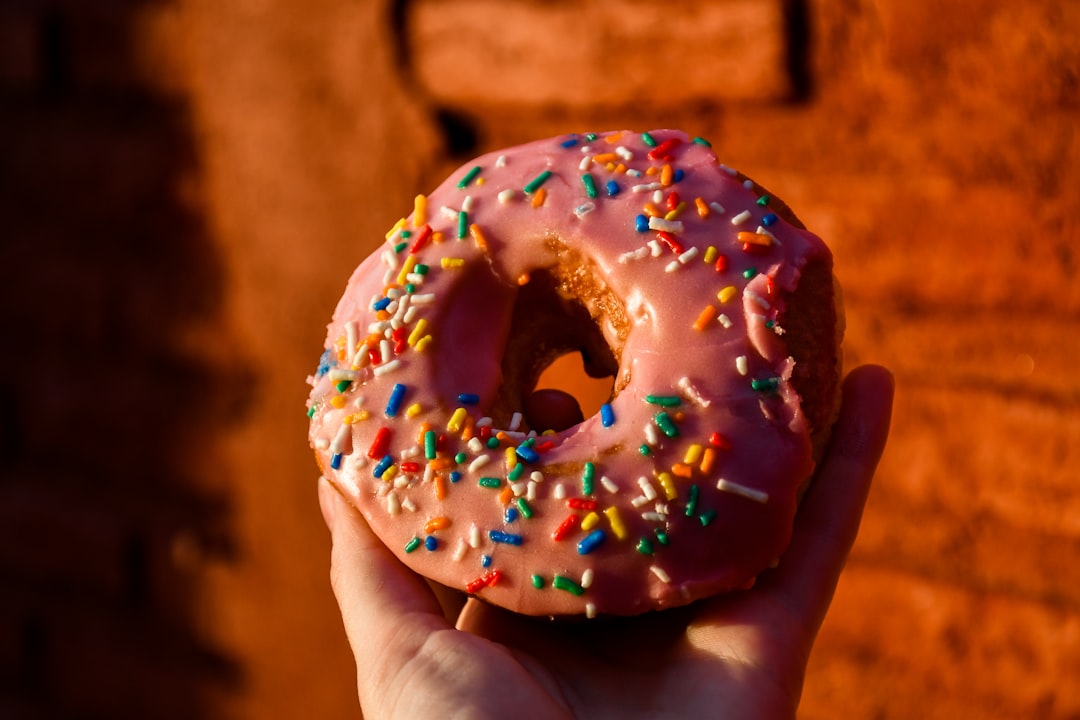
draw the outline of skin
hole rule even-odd
[[[471,598],[462,603],[444,588],[434,588],[399,562],[377,539],[349,503],[324,480],[319,481],[319,501],[332,537],[331,580],[357,666],[357,687],[364,718],[620,718],[655,717],[794,718],[810,653],[857,532],[873,475],[888,435],[894,384],[886,369],[863,365],[845,379],[842,406],[828,451],[800,507],[790,548],[777,568],[762,574],[751,590],[723,595],[682,608],[633,618],[556,622],[516,615]]]

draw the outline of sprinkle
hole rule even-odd
[[[574,215],[580,219],[582,218],[596,209],[595,203],[591,202],[587,202],[574,209]]]
[[[581,577],[580,584],[583,588],[587,589],[591,586],[594,579],[594,572],[592,568],[586,568],[583,572]]]
[[[400,410],[403,404],[406,391],[406,386],[397,382],[393,387],[385,408],[384,413],[388,418],[396,417]]]
[[[466,586],[466,591],[471,594],[475,593],[484,588],[495,584],[501,576],[500,571],[496,569],[490,571],[482,576],[470,582]]]
[[[740,231],[738,234],[738,241],[747,245],[755,246],[761,248],[766,248],[771,246],[772,240],[771,234],[754,232]]]
[[[601,421],[603,427],[611,427],[615,422],[615,417],[613,409],[610,403],[603,403],[600,408]]]
[[[661,487],[664,491],[665,497],[669,500],[673,500],[677,498],[678,494],[672,475],[666,472],[662,472],[658,474],[657,479]]]
[[[717,314],[717,309],[711,305],[707,305],[699,314],[693,325],[694,330],[701,332],[705,330]]]
[[[593,176],[586,172],[581,178],[586,191],[587,196],[590,198],[596,198],[598,195],[598,191]]]
[[[457,189],[464,189],[479,175],[482,169],[481,166],[473,166],[457,184]]]
[[[670,584],[671,579],[667,572],[658,566],[654,565],[650,567],[650,571],[662,582],[666,584]]]
[[[387,496],[387,513],[393,516],[400,514],[401,510],[401,504],[397,495],[394,491],[390,491]]]
[[[581,520],[581,528],[585,531],[591,531],[600,521],[599,515],[595,512],[590,512]]]
[[[538,462],[540,458],[539,453],[531,447],[522,445],[517,447],[514,451],[516,455],[521,461],[532,464]]]
[[[429,460],[434,460],[437,456],[437,433],[433,430],[429,430],[424,433],[423,439],[425,458]]]
[[[715,519],[717,515],[717,511],[714,509],[710,509],[705,512],[699,515],[699,520],[702,526],[707,527]]]
[[[654,421],[657,427],[669,438],[673,438],[679,435],[678,429],[675,425],[670,416],[665,412],[661,411],[654,416]]]
[[[579,527],[580,523],[580,517],[576,514],[571,514],[558,526],[551,536],[552,540],[559,541],[563,539],[569,534]]]
[[[641,138],[644,143],[651,148],[656,148],[657,144],[656,140],[647,132],[641,133]]]
[[[697,464],[703,455],[704,449],[702,445],[695,443],[688,447],[684,456],[683,462],[690,465]]]
[[[646,555],[652,555],[654,551],[653,545],[649,539],[645,538],[640,538],[636,546],[636,551],[641,554]]]
[[[612,530],[617,539],[621,540],[625,539],[627,532],[624,524],[616,506],[612,506],[607,508],[603,511],[608,520]]]
[[[648,219],[649,229],[671,233],[681,233],[685,230],[682,221],[674,220],[667,220],[663,218],[654,216]]]
[[[703,397],[687,376],[682,376],[676,383],[677,387],[693,402],[700,407],[710,407],[711,401]]]
[[[473,223],[468,228],[470,236],[472,237],[478,249],[485,253],[488,252],[489,247],[485,236],[481,229],[477,224]],[[464,237],[463,235],[459,237]]]
[[[717,296],[720,302],[725,304],[735,297],[738,291],[736,287],[732,285],[729,285],[720,290]]]
[[[513,507],[509,507],[505,509],[504,518],[504,522],[508,524],[515,522],[518,518],[521,512],[517,508]]]
[[[638,480],[639,487],[641,488],[645,497],[650,501],[655,500],[658,496],[654,488],[646,477],[642,476]]]
[[[587,619],[594,619],[597,613],[597,609],[595,603],[587,602],[585,605],[585,614]]]
[[[584,555],[590,554],[598,548],[606,540],[606,533],[601,529],[596,529],[590,533],[577,544],[577,550],[579,554]]]
[[[774,392],[779,388],[780,382],[780,377],[769,377],[771,378],[757,379],[751,379],[751,388],[756,391],[761,392]]]
[[[605,185],[606,194],[610,197],[615,197],[620,192],[620,188],[618,184],[615,180],[608,180]]]
[[[655,160],[665,161],[671,159],[671,151],[681,143],[680,138],[669,138],[653,148],[648,153],[648,159]]]
[[[531,205],[534,208],[538,208],[544,205],[545,199],[546,201],[547,192],[545,188],[541,188],[532,196]]]
[[[595,499],[574,497],[567,499],[567,504],[568,508],[589,511],[597,510],[598,503]]]
[[[751,279],[759,273],[755,267],[750,267],[743,271],[742,276],[746,279]]]
[[[679,255],[677,259],[680,264],[685,265],[691,261],[699,254],[699,250],[696,246],[692,246],[684,252]]]
[[[379,459],[386,455],[388,451],[391,431],[388,427],[381,427],[377,432],[368,451],[367,456],[372,459]]]
[[[336,453],[331,456],[331,461],[330,463],[331,469],[338,470],[341,468],[342,460],[342,453]]]
[[[517,431],[520,426],[523,419],[522,413],[518,412],[514,412],[511,417],[508,430],[509,429],[512,431]]]
[[[574,581],[562,575],[555,575],[552,582],[552,586],[557,589],[569,592],[576,596],[580,596],[584,594],[585,590],[583,587]]]
[[[432,239],[432,230],[431,226],[425,224],[420,231],[410,248],[409,251],[410,256],[414,255],[426,245]]]
[[[768,205],[770,198],[768,195],[763,195],[756,200],[756,204],[763,207]]]
[[[537,574],[533,574],[531,577],[531,582],[534,588],[538,589],[542,589],[545,583],[544,579],[541,575]]]
[[[768,213],[762,217],[761,223],[766,227],[770,227],[776,223],[779,219],[777,215],[773,213]]]
[[[488,463],[491,459],[490,455],[483,454],[485,455],[479,455],[469,464],[468,469],[469,473],[474,473]]]
[[[736,365],[736,369],[738,373],[742,376],[746,375],[748,371],[748,363],[747,356],[741,355],[736,357],[735,361]]]
[[[462,209],[457,215],[457,232],[456,237],[460,240],[466,237],[469,224],[468,213]]]
[[[586,461],[584,465],[582,480],[583,494],[586,495],[593,495],[593,483],[595,472],[595,467],[593,463]]]
[[[533,518],[534,512],[531,507],[525,499],[519,496],[516,501],[516,505],[518,510],[524,518],[529,519]]]
[[[550,177],[553,173],[549,170],[544,170],[523,188],[523,192],[528,195],[530,195],[537,191]]]
[[[487,554],[483,554],[480,559],[482,567],[490,567],[492,560],[491,556]]]
[[[518,546],[523,545],[523,536],[515,534],[507,533],[497,530],[491,530],[488,534],[489,538],[494,542],[500,544],[506,544]]]
[[[649,227],[649,218],[644,214],[638,214],[635,218],[635,228],[637,232],[644,232],[648,231]]]
[[[393,463],[393,458],[389,455],[385,455],[378,463],[373,470],[373,476],[377,478],[382,479]],[[386,478],[387,480],[391,479],[392,474]]]
[[[460,432],[463,424],[467,416],[467,410],[463,407],[458,407],[451,416],[446,427],[449,432],[456,433]]]
[[[645,398],[645,402],[663,407],[677,407],[681,405],[681,399],[677,396],[665,396],[649,394]]]
[[[720,478],[717,483],[717,489],[738,495],[759,503],[764,504],[768,502],[768,493]]]
[[[499,192],[497,196],[498,200],[501,204],[507,204],[514,199],[515,195],[515,190],[507,188]]]
[[[407,340],[409,346],[415,346],[419,340],[423,337],[427,329],[428,322],[427,322],[426,318],[421,318],[417,323]],[[413,301],[414,305],[417,301],[414,295]]]
[[[731,218],[731,223],[734,225],[738,225],[742,224],[751,218],[753,216],[749,210],[744,210]]]
[[[490,488],[492,489],[501,487],[501,479],[494,477],[480,477],[477,484],[481,487]]]
[[[404,549],[406,553],[411,553],[417,549],[421,543],[420,537],[415,536],[409,540]]]
[[[457,397],[458,402],[463,405],[474,405],[478,404],[480,400],[479,395],[472,393],[460,393]]]
[[[431,535],[427,535],[424,542],[425,548],[429,551],[435,551],[438,547],[438,541],[436,537]]]
[[[686,517],[693,517],[695,513],[699,495],[699,490],[697,485],[692,485],[689,489],[689,494],[685,510]]]

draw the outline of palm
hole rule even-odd
[[[778,568],[763,574],[753,589],[638,618],[553,622],[520,616],[470,599],[452,624],[434,592],[396,560],[338,495],[322,483],[319,496],[334,538],[332,577],[358,667],[358,690],[366,717],[618,718],[647,717],[792,717],[797,706],[808,656],[857,528],[874,468],[884,444],[891,404],[891,381],[882,370],[871,368],[854,371],[845,386],[844,405],[831,449],[800,509],[791,546]],[[354,517],[349,521],[334,516],[346,513]]]

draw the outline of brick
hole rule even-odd
[[[710,3],[669,2],[662,4],[628,0],[613,4],[596,0],[570,6],[537,2],[503,2],[499,0],[420,0],[410,5],[407,30],[412,66],[423,87],[437,102],[453,107],[472,109],[489,105],[556,106],[630,105],[647,100],[651,105],[776,100],[790,96],[794,87],[787,68],[788,39],[781,0],[727,0]]]
[[[1080,714],[1080,694],[1073,677],[1080,664],[1080,607],[1050,607],[1006,594],[973,592],[943,580],[928,580],[916,574],[860,564],[848,566],[812,657],[798,716],[806,719],[843,717],[906,718],[1022,719],[1034,717],[1063,720]]]

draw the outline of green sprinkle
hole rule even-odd
[[[411,294],[415,292],[416,287],[414,283],[409,283],[405,285],[405,290],[407,294]]]
[[[401,236],[403,239],[407,239],[411,238],[412,234],[412,231],[408,230],[402,230],[401,232]]]
[[[662,545],[668,545],[669,541],[669,537],[666,532],[661,531],[660,529],[655,532],[658,542]]]
[[[521,447],[533,447],[536,442],[536,437],[529,437],[521,443]]]
[[[420,275],[424,275],[428,274],[429,270],[429,266],[425,264],[421,264],[417,263],[413,268],[413,272]]]
[[[581,178],[586,190],[586,193],[589,198],[597,198],[598,192],[592,174],[586,173]]]
[[[463,239],[467,236],[468,224],[468,213],[464,211],[459,211],[458,218],[457,239]]]
[[[340,380],[335,386],[336,391],[339,393],[343,393],[351,386],[352,382],[351,380]]]
[[[555,575],[552,582],[553,587],[569,592],[577,596],[583,595],[585,591],[583,587],[576,582],[570,579],[560,575]]]
[[[477,484],[481,487],[490,488],[497,488],[501,486],[501,479],[494,477],[480,477]]]
[[[767,206],[771,198],[767,195],[763,195],[757,199],[756,204],[760,206]]]
[[[585,139],[589,142],[591,142],[595,141],[598,137],[596,133],[590,132],[585,135]]]
[[[460,464],[464,463],[467,459],[467,455],[463,452],[458,452],[454,457],[455,463]]]
[[[694,137],[692,142],[710,148],[712,147],[711,143],[707,140],[703,138],[699,137]]]
[[[745,270],[741,275],[746,279],[751,279],[758,274],[757,268],[751,267]]]
[[[316,411],[316,405],[312,404],[310,408],[307,411],[307,416],[309,419],[313,417]]]
[[[585,462],[582,480],[583,490],[583,494],[587,496],[593,494],[593,484],[595,473],[595,465],[591,462]]]
[[[434,430],[429,430],[425,433],[424,440],[425,459],[431,460],[435,459],[437,455],[437,434]]]
[[[507,475],[507,479],[512,482],[518,480],[523,474],[525,469],[525,465],[519,462]]]
[[[499,440],[496,436],[492,436],[486,441],[486,445],[489,449],[493,449],[498,448],[499,444]]]
[[[702,514],[698,517],[703,527],[707,527],[715,518],[717,514],[716,510],[711,509]]]
[[[516,503],[518,509],[523,517],[529,519],[533,517],[533,511],[527,502],[525,498],[517,498]]]
[[[654,552],[654,547],[651,541],[647,538],[641,538],[636,547],[637,552],[644,555],[652,555]]]
[[[535,574],[531,576],[531,581],[534,588],[538,589],[542,589],[544,586],[544,579],[540,574]]]
[[[457,189],[464,189],[479,175],[482,169],[481,166],[473,166],[457,184]]]
[[[409,540],[404,549],[406,553],[411,553],[417,549],[421,545],[421,541],[418,536],[414,536],[411,540]]]
[[[780,377],[771,377],[773,378],[757,379],[751,380],[751,387],[754,391],[763,392],[775,392],[779,387],[780,381]]]
[[[672,396],[654,395],[650,394],[645,399],[647,403],[657,405],[663,407],[677,407],[681,405],[681,399],[677,396]]]
[[[646,457],[652,454],[652,450],[648,445],[644,443],[638,447],[639,454]]]
[[[673,438],[679,435],[678,429],[670,417],[665,411],[660,411],[654,417],[654,421],[658,428],[669,438]]]
[[[394,253],[400,253],[408,247],[408,242],[400,242],[394,246]]]
[[[544,170],[524,187],[523,192],[528,195],[532,194],[542,186],[553,173],[549,170]]]
[[[699,492],[698,486],[696,484],[689,487],[689,495],[685,511],[686,517],[693,517],[696,513],[696,508],[698,500]]]
[[[649,147],[656,147],[657,143],[655,139],[647,132],[642,132],[641,137],[642,141]]]

